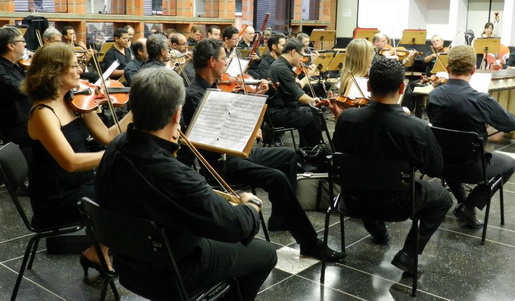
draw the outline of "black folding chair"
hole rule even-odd
[[[444,165],[444,169],[442,173],[439,177],[444,181],[449,181],[462,183],[484,185],[490,190],[489,196],[486,203],[486,208],[482,236],[481,241],[481,245],[485,244],[487,226],[489,219],[492,191],[498,187],[500,191],[500,207],[501,225],[504,225],[504,205],[503,182],[502,175],[496,175],[490,178],[486,177],[486,160],[483,142],[476,132],[471,132],[455,130],[431,126],[431,129],[437,140],[442,150]]]
[[[299,129],[292,127],[278,127],[274,126],[271,118],[267,109],[264,116],[264,124],[262,128],[264,140],[262,145],[267,146],[265,145],[271,146],[275,141],[276,136],[284,133],[289,132],[292,138],[293,148],[296,149],[297,147],[294,134],[294,131]]]
[[[38,247],[40,239],[80,231],[84,226],[79,223],[74,223],[50,227],[39,227],[33,226],[28,217],[15,192],[23,186],[28,174],[28,168],[26,160],[18,145],[11,142],[0,148],[0,177],[6,187],[11,199],[15,206],[27,229],[35,234],[30,239],[27,245],[12,295],[11,300],[15,300],[26,269],[31,269]]]
[[[175,282],[169,285],[175,285],[181,300],[217,300],[224,296],[234,285],[240,300],[239,288],[236,279],[220,282],[197,293],[192,298],[187,292],[181,276],[164,229],[159,227],[152,221],[123,215],[103,208],[84,196],[80,205],[87,231],[93,241],[98,254],[102,254],[100,250],[100,244],[106,245],[114,255],[135,260],[142,266],[169,265]],[[106,274],[101,295],[101,300],[105,299],[107,287],[109,283],[114,294],[118,298],[116,286],[113,280],[114,275],[108,271],[107,265],[103,256],[99,256],[102,268]],[[144,289],[140,290],[134,287],[126,287],[135,293],[152,300],[163,298],[162,296],[157,297]],[[120,283],[124,286],[123,279],[124,275],[120,273]],[[166,299],[172,300],[174,296],[170,296]]]
[[[341,243],[342,249],[345,249],[344,216],[354,217],[352,218],[379,220],[390,222],[398,222],[412,218],[412,230],[417,233],[416,245],[413,251],[414,257],[413,261],[414,270],[412,286],[412,296],[416,296],[417,288],[418,253],[419,235],[419,217],[415,212],[414,200],[415,196],[414,173],[414,169],[408,161],[391,161],[367,159],[337,152],[333,155],[331,167],[329,171],[329,189],[331,204],[326,213],[324,237],[324,247],[327,247],[330,218],[331,213],[335,212],[339,213],[340,221]],[[358,190],[376,192],[409,192],[410,202],[413,204],[410,216],[390,218],[380,217],[362,212],[352,212],[345,208],[343,204],[343,192],[334,199],[333,190],[334,183],[340,185],[342,190],[353,191]],[[325,275],[326,261],[322,259],[321,282],[324,283]]]

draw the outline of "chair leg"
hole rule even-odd
[[[330,218],[331,210],[330,206],[327,210],[325,218],[324,234],[323,243],[322,265],[321,270],[321,276],[320,281],[323,285],[324,284],[325,278],[326,258],[326,252],[328,241],[328,236]]]
[[[35,239],[31,253],[30,259],[27,266],[27,269],[31,270],[32,269],[32,265],[37,251],[40,239],[38,236],[36,236]]]
[[[503,225],[505,224],[504,213],[504,200],[503,185],[504,183],[502,181],[503,181],[501,178],[500,191],[499,189],[500,205],[501,223],[501,225]]]
[[[485,243],[487,227],[489,219],[490,208],[491,202],[491,196],[487,202],[485,214],[483,229],[481,241],[481,245],[484,245]]]
[[[11,300],[12,301],[16,300],[17,295],[21,282],[23,278],[23,275],[26,269],[30,254],[32,248],[36,240],[38,240],[37,236],[33,236],[29,241],[26,248],[25,252],[19,272],[13,291],[12,295]]]
[[[346,247],[345,236],[344,219],[344,215],[340,212],[339,211],[340,225],[340,231],[341,249],[343,251],[345,251]]]
[[[109,283],[111,279],[110,277],[106,276],[106,278],[104,278],[102,285],[101,294],[99,299],[100,301],[104,301],[106,298],[107,289],[109,285]]]
[[[112,291],[116,301],[120,300],[120,296],[115,283],[113,278],[110,278],[109,284],[110,284]]]
[[[415,268],[413,275],[412,284],[412,294],[411,292],[412,297],[416,297],[417,293],[418,275],[418,270],[419,242],[420,236],[419,221],[419,217],[416,217],[414,221],[413,222],[413,227],[415,227],[416,233],[416,239],[413,262],[413,265]]]
[[[261,211],[259,212],[260,220],[262,228],[265,238],[268,242],[270,242],[270,238],[269,235],[263,215]]]
[[[295,138],[294,136],[294,132],[292,131],[290,131],[290,133],[292,137],[293,148],[296,150],[297,148]]]

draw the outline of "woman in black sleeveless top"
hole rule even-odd
[[[81,71],[73,49],[64,43],[51,43],[38,50],[34,56],[26,78],[21,87],[22,91],[28,94],[33,103],[28,119],[28,132],[32,140],[33,160],[29,190],[34,215],[33,224],[39,226],[63,225],[81,220],[77,203],[84,195],[96,200],[93,183],[94,177],[93,169],[99,165],[103,152],[88,152],[86,148],[86,139],[90,135],[102,144],[108,144],[118,133],[118,129],[114,126],[108,129],[94,111],[90,113],[76,114],[65,101],[65,96],[69,91],[78,86]],[[100,269],[98,258],[94,248],[90,246],[81,257],[81,263],[86,274],[89,267]],[[122,130],[126,129],[128,123],[133,119],[130,112],[120,123]],[[108,259],[106,247],[103,255]]]

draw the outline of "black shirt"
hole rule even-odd
[[[187,40],[188,46],[197,46],[198,42],[198,41],[190,37]]]
[[[282,108],[299,106],[298,98],[305,94],[295,80],[295,74],[293,71],[293,66],[283,57],[281,56],[272,63],[268,72],[267,76],[273,83],[279,83],[279,86],[273,95],[269,98],[267,102],[270,108]]]
[[[23,94],[19,89],[21,82],[25,77],[25,73],[21,68],[4,57],[0,56],[0,88],[2,92],[2,97],[0,97],[0,103],[1,107],[0,112],[0,126],[14,126],[27,123],[28,114],[32,105],[27,95]]]
[[[434,126],[447,128],[464,131],[473,131],[477,133],[486,140],[488,136],[485,125],[488,124],[501,131],[508,132],[515,130],[515,116],[506,110],[492,97],[485,93],[479,92],[472,88],[467,81],[458,79],[449,79],[447,84],[438,87],[429,94],[427,107],[429,119]]]
[[[127,64],[131,61],[132,57],[131,53],[129,49],[130,48],[124,48],[124,54],[117,50],[114,45],[106,52],[106,53],[102,62],[102,66],[104,70],[107,70],[116,59],[120,64],[117,68],[117,70],[124,70]]]
[[[400,105],[390,105],[372,101],[365,107],[357,109],[351,108],[342,112],[337,121],[333,138],[334,145],[337,151],[366,158],[393,160],[406,160],[418,168],[422,173],[433,176],[441,172],[443,168],[442,156],[440,147],[428,125],[416,117],[406,114]]]
[[[154,67],[166,67],[166,64],[161,61],[157,59],[151,59],[153,60],[148,60],[142,65],[141,69],[144,69]]]
[[[132,79],[140,70],[144,62],[141,60],[137,58],[135,58],[135,59],[129,62],[124,69],[124,75],[127,82],[127,85],[130,86]]]
[[[268,70],[269,70],[271,65],[275,60],[275,58],[271,56],[269,52],[267,52],[261,57],[261,61],[258,66],[258,71],[257,71],[259,75],[259,79],[266,79],[267,77]]]

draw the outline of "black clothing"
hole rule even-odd
[[[431,92],[428,97],[427,112],[431,122],[434,126],[464,131],[472,131],[477,133],[481,136],[486,144],[488,135],[486,129],[486,123],[501,131],[508,132],[515,130],[515,116],[506,110],[492,97],[485,93],[479,92],[473,89],[467,81],[458,79],[449,79],[447,84],[441,86]],[[503,175],[503,182],[506,183],[515,171],[515,160],[505,155],[494,152],[488,162],[486,169],[487,176],[492,177],[501,174]],[[466,207],[471,208],[474,204],[467,202],[464,189],[462,183],[448,182],[450,188],[459,203],[464,202]],[[466,166],[463,166],[463,173],[467,170]]]
[[[297,157],[294,150],[286,148],[254,148],[247,159],[228,156],[224,173],[229,183],[247,184],[261,187],[269,193],[269,199],[272,204],[272,215],[283,219],[293,237],[296,239],[297,243],[308,246],[317,244],[317,235],[309,220],[303,211],[295,195],[297,164]],[[195,79],[187,89],[186,94],[186,102],[183,108],[185,123],[189,123],[206,89],[217,85],[209,83],[197,74]],[[211,164],[220,171],[219,161],[220,155],[217,153],[204,151],[202,153]]]
[[[275,92],[267,101],[269,114],[274,126],[295,127],[299,128],[300,136],[300,146],[314,146],[321,143],[322,139],[321,131],[315,125],[313,116],[310,108],[306,106],[300,106],[299,98],[305,93],[295,81],[295,74],[293,71],[293,66],[284,58],[281,56],[272,63],[267,75],[270,80],[275,83],[279,83],[279,86]]]
[[[144,69],[154,67],[166,67],[166,64],[161,61],[157,59],[151,59],[153,60],[148,60],[142,64],[141,69]]]
[[[126,81],[126,86],[130,86],[133,76],[134,76],[139,72],[142,67],[144,63],[143,61],[137,58],[135,58],[135,59],[131,61],[125,66],[124,70],[124,74]]]
[[[261,58],[258,60],[250,60],[249,65],[247,69],[247,73],[256,79],[260,79],[260,75],[258,71],[258,66],[260,65],[261,59]],[[252,44],[250,45],[246,44],[244,40],[243,39],[238,43],[237,48],[244,49],[248,49],[252,48]],[[260,58],[261,56],[259,49],[256,49],[256,53]]]
[[[31,174],[29,189],[29,193],[33,211],[34,212],[33,223],[40,226],[61,225],[71,222],[82,221],[77,204],[84,195],[96,200],[93,187],[94,174],[93,170],[78,172],[68,172],[62,168],[42,144],[39,140],[32,140],[33,155],[34,159],[30,170]],[[61,125],[61,131],[70,145],[76,153],[87,152],[86,144],[86,140],[89,135],[88,130],[82,118],[78,118],[65,125]],[[48,109],[54,112],[52,108],[46,105],[42,104],[34,108],[31,112],[35,110]]]
[[[187,40],[188,46],[197,46],[198,42],[198,41],[190,37]]]
[[[267,52],[261,57],[261,61],[258,66],[258,79],[266,79],[267,77],[268,70],[269,70],[271,65],[275,60],[275,58],[271,56],[269,52]]]
[[[124,48],[124,54],[117,50],[114,45],[113,45],[106,53],[102,62],[102,66],[103,70],[107,70],[112,63],[117,60],[120,64],[117,68],[116,70],[124,70],[124,69],[128,63],[132,60],[132,56],[130,51],[129,48]]]
[[[32,104],[27,95],[23,94],[19,89],[20,84],[25,77],[25,73],[18,65],[13,63],[0,55],[0,88],[3,95],[0,99],[0,132],[4,143],[11,142],[18,144],[23,151],[25,156],[29,162],[31,161],[30,148],[31,143],[27,128],[27,118]]]
[[[136,130],[131,126],[126,133],[121,134],[109,145],[98,169],[95,184],[99,204],[107,209],[131,216],[150,219],[166,230],[175,257],[188,290],[199,289],[225,279],[238,278],[245,300],[253,300],[261,285],[275,265],[277,260],[274,246],[264,241],[253,240],[254,236],[259,230],[259,215],[252,207],[244,205],[233,206],[215,193],[200,174],[177,160],[172,154],[177,151],[179,145],[150,134]],[[120,281],[137,292],[146,291],[156,296],[171,298],[176,292],[167,265],[140,267],[137,261],[114,255],[114,263],[120,276]]]
[[[441,172],[443,168],[443,162],[440,148],[428,125],[421,120],[405,113],[400,105],[389,105],[371,101],[366,107],[355,109],[348,109],[342,112],[336,124],[333,140],[336,150],[356,156],[378,160],[407,160],[425,174],[433,176]],[[419,252],[421,253],[432,235],[440,225],[452,203],[450,196],[439,183],[416,180],[416,196],[415,203],[421,219]],[[408,195],[395,193],[390,194],[371,192],[365,192],[353,195],[356,197],[346,197],[344,192],[344,201],[349,210],[377,215],[379,220],[383,217],[409,218],[412,204],[408,202]],[[415,233],[409,232],[403,250],[412,254],[415,241]]]
[[[513,52],[511,52],[507,61],[503,67],[503,69],[505,69],[510,66],[515,66],[515,51]]]

